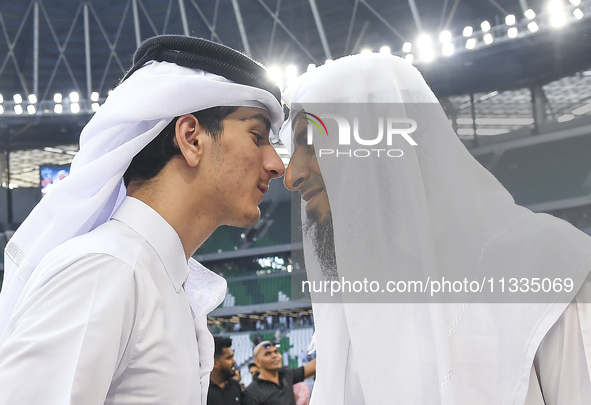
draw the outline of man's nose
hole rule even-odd
[[[265,158],[264,168],[270,175],[270,179],[281,177],[285,172],[285,168],[283,162],[273,147],[272,146],[268,149],[268,153],[269,152]]]
[[[288,165],[287,169],[285,173],[284,183],[287,188],[292,191],[299,190],[308,177],[309,173],[302,161],[299,161],[294,164],[293,156]]]

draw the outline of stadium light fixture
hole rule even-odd
[[[560,12],[551,15],[550,23],[553,27],[558,28],[559,28],[565,25],[566,21],[566,19],[564,13]]]
[[[33,104],[37,103],[37,98],[35,94],[30,94],[29,93],[28,98],[29,103]]]
[[[317,67],[316,66],[314,63],[309,63],[311,64],[308,64],[307,68],[307,72],[309,72]]]
[[[474,38],[469,38],[466,42],[466,49],[467,49],[471,50],[475,48],[476,43],[476,39]]]
[[[412,44],[409,42],[405,42],[402,47],[402,51],[405,53],[409,53],[410,52],[412,48]]]
[[[36,109],[34,105],[33,104],[29,104],[27,107],[27,111],[30,115],[34,115],[36,113]]]
[[[13,99],[15,103],[19,104],[23,102],[23,99],[21,95],[19,94],[14,94]]]
[[[442,54],[445,56],[451,56],[454,52],[454,45],[451,43],[444,43],[442,47]]]
[[[76,114],[80,112],[80,105],[77,103],[73,103],[70,105],[70,109],[72,113]]]
[[[573,16],[574,14],[575,18],[580,20],[581,19],[584,17],[584,12],[579,8],[578,8],[573,11]]]
[[[548,11],[552,14],[560,13],[562,11],[563,7],[562,1],[560,0],[550,0],[547,7],[548,7]]]
[[[384,54],[391,54],[391,50],[389,46],[382,46],[379,51],[379,53]]]
[[[98,102],[99,98],[99,93],[95,91],[91,93],[90,98],[92,102]]]
[[[14,107],[14,112],[18,115],[22,114],[23,113],[23,109],[22,105],[18,104],[17,103]]]
[[[581,4],[581,0],[569,0],[569,2],[575,6],[579,6]]]
[[[431,37],[427,34],[421,34],[417,40],[417,47],[421,61],[426,62],[430,62],[434,60],[435,54],[432,45],[432,41]]]
[[[525,17],[531,20],[532,18],[533,20],[536,16],[536,13],[531,9],[527,9],[524,13]]]
[[[533,21],[529,23],[528,23],[527,27],[533,34],[533,32],[537,32],[539,28],[538,24],[534,21]]]
[[[409,53],[405,56],[405,60],[409,62],[409,63],[413,63],[414,59],[414,55]]]
[[[470,37],[472,35],[473,31],[473,27],[471,26],[465,26],[462,32],[462,35],[465,37]]]
[[[63,105],[61,104],[55,104],[54,107],[54,112],[57,114],[61,114],[63,111]]]
[[[483,32],[487,32],[490,31],[491,27],[491,24],[486,20],[481,23],[481,28]]]
[[[95,102],[91,104],[92,111],[94,112],[98,111],[99,107],[99,103]]]
[[[69,95],[70,102],[74,103],[78,103],[80,99],[79,95],[78,93],[74,91],[75,92],[71,92]]]
[[[516,38],[518,35],[518,29],[516,27],[512,27],[508,29],[507,34],[509,38]]]
[[[4,101],[3,96],[4,95],[0,94],[0,103],[2,103]]]
[[[53,97],[53,101],[56,103],[61,103],[63,98],[61,93],[55,93]]]
[[[276,66],[273,66],[268,68],[268,74],[272,81],[273,80],[281,89],[282,85],[282,81],[283,79],[282,77],[282,73],[280,68]]]
[[[488,33],[483,36],[483,40],[485,44],[490,45],[492,42],[493,44],[494,39],[491,33]]]
[[[441,32],[439,36],[439,39],[442,44],[445,44],[451,42],[452,36],[450,31],[446,30],[445,30]]]
[[[505,17],[505,24],[508,25],[514,25],[516,23],[516,19],[515,15],[511,14],[510,14]]]
[[[360,54],[367,55],[367,54],[371,54],[372,52],[372,50],[368,48],[365,48],[361,50]]]

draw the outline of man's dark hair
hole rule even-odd
[[[231,348],[232,344],[232,339],[227,337],[218,336],[214,336],[215,347],[214,358],[217,358],[222,355],[225,348]]]
[[[130,165],[123,176],[124,183],[127,188],[131,181],[146,181],[152,179],[157,175],[173,156],[181,154],[179,147],[175,143],[175,127],[178,117],[176,117],[147,145],[134,157]],[[217,140],[221,134],[223,129],[223,125],[222,121],[229,115],[238,109],[238,107],[225,106],[221,107],[214,107],[191,113],[196,117],[200,124],[214,140]]]

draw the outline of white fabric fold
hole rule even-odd
[[[541,341],[575,295],[591,268],[591,238],[567,223],[545,214],[535,214],[515,204],[511,196],[496,179],[471,156],[456,136],[435,97],[418,71],[403,59],[394,56],[373,54],[346,57],[303,74],[285,93],[284,100],[292,105],[310,103],[365,103],[355,108],[370,110],[379,103],[400,103],[395,114],[414,118],[419,128],[411,136],[419,145],[405,150],[404,157],[396,159],[325,157],[318,160],[330,202],[333,221],[338,275],[350,280],[359,279],[360,274],[371,280],[403,277],[419,279],[430,274],[444,276],[454,271],[480,279],[505,274],[549,274],[560,278],[571,277],[577,286],[570,292],[557,294],[548,303],[473,303],[469,296],[457,303],[353,303],[344,295],[341,303],[325,303],[313,301],[316,329],[315,339],[318,357],[317,376],[311,405],[327,404],[323,398],[339,398],[335,405],[345,403],[343,382],[346,370],[330,366],[347,353],[342,352],[349,339],[354,360],[348,364],[358,375],[366,405],[396,404],[522,404],[525,399],[534,356]],[[304,255],[309,279],[322,279],[320,265],[314,256],[313,241],[304,235]],[[313,138],[317,158],[321,148],[337,148],[335,136]],[[291,119],[284,123],[280,136],[287,148],[292,150]],[[339,324],[329,331],[323,324],[333,324],[341,312]],[[303,201],[302,216],[305,221],[305,205]]]

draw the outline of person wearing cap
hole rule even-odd
[[[281,176],[285,169],[268,138],[276,133],[283,117],[278,88],[268,80],[265,69],[237,51],[209,41],[183,36],[159,36],[143,42],[134,57],[134,66],[81,132],[80,149],[72,162],[71,173],[49,192],[18,229],[5,249],[5,281],[0,297],[0,405],[28,404],[205,404],[214,357],[214,340],[207,328],[207,314],[224,299],[226,282],[190,257],[218,226],[223,224],[243,227],[253,225],[260,217],[259,207],[270,180]]]
[[[239,371],[235,366],[234,352],[232,348],[232,339],[227,337],[214,336],[215,345],[214,362],[214,367],[210,376],[210,383],[208,395],[207,405],[240,405],[242,394],[239,377]]]
[[[283,94],[292,111],[281,132],[281,140],[292,151],[284,185],[301,194],[305,264],[314,313],[317,372],[310,405],[377,405],[390,404],[479,405],[519,404],[534,405],[582,405],[591,403],[591,238],[565,221],[518,206],[506,189],[470,155],[455,133],[437,99],[417,69],[403,59],[389,54],[349,55],[303,74]],[[455,289],[442,292],[444,278]]]
[[[264,341],[256,345],[253,350],[254,362],[258,369],[259,374],[253,376],[253,382],[245,389],[242,401],[242,405],[269,405],[273,404],[292,405],[296,405],[296,402],[293,389],[294,384],[301,382],[315,374],[316,366],[316,359],[299,368],[282,368],[282,356],[274,342]]]

